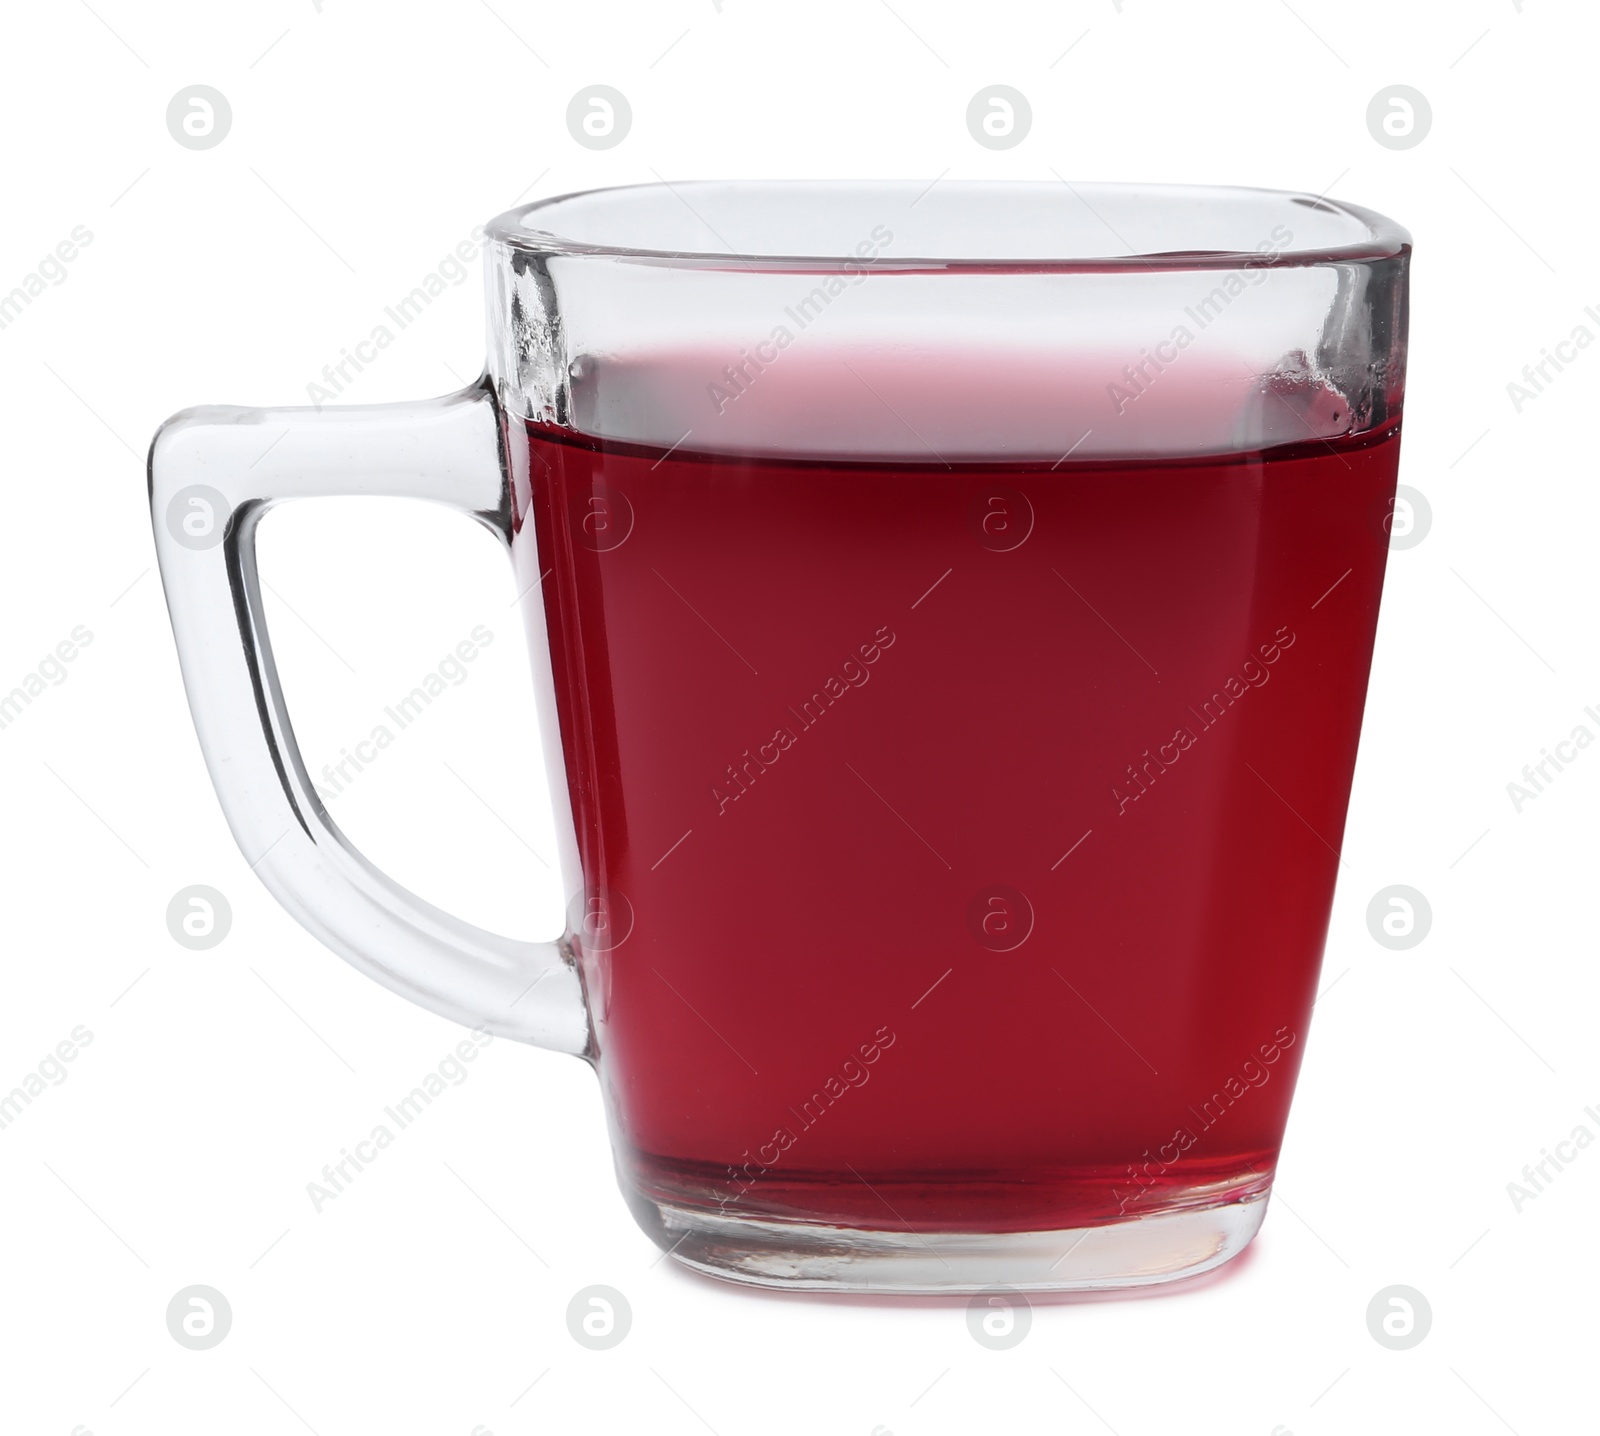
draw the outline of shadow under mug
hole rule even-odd
[[[330,409],[193,408],[165,423],[150,453],[153,528],[193,719],[223,808],[250,867],[311,933],[385,986],[459,1022],[587,1058],[602,1080],[624,1193],[639,1222],[680,1263],[738,1281],[789,1288],[918,1292],[1087,1289],[1152,1283],[1211,1269],[1242,1249],[1261,1224],[1302,1052],[1334,890],[1394,504],[1405,359],[1409,236],[1382,216],[1319,197],[1239,189],[1046,184],[700,183],[622,188],[536,202],[488,225],[489,363],[480,383],[442,400]],[[273,503],[329,493],[414,496],[467,513],[503,539],[523,592],[570,913],[559,942],[518,942],[473,928],[403,890],[362,858],[334,826],[300,758],[273,666],[255,563],[255,525]]]

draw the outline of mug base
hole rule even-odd
[[[1263,1221],[1271,1185],[1257,1183],[1251,1191],[1222,1204],[1165,1211],[1096,1226],[1029,1232],[923,1232],[871,1230],[738,1216],[641,1198],[645,1229],[683,1266],[726,1281],[767,1288],[840,1293],[958,1295],[1004,1287],[1025,1292],[1090,1292],[1155,1285],[1201,1274],[1227,1263],[1250,1243]]]

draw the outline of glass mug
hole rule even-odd
[[[1246,1246],[1262,1221],[1304,1044],[1333,894],[1392,520],[1405,366],[1410,236],[1380,215],[1321,197],[1233,188],[1042,184],[698,183],[619,188],[535,202],[488,225],[489,363],[480,383],[440,400],[342,409],[193,408],[163,425],[150,453],[153,526],[189,700],[216,791],[249,865],[310,932],[381,983],[453,1020],[586,1058],[601,1078],[624,1196],[644,1229],[682,1264],[743,1283],[802,1289],[920,1292],[1089,1289],[1156,1283],[1216,1267]],[[504,540],[525,602],[545,758],[557,803],[569,928],[558,942],[518,942],[471,927],[403,890],[362,858],[329,818],[299,755],[272,662],[253,553],[257,521],[275,502],[325,494],[413,496],[469,514]]]

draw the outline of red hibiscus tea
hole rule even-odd
[[[769,460],[602,442],[529,425],[525,442],[562,739],[587,896],[574,925],[625,1187],[648,1225],[661,1203],[900,1232],[1050,1232],[1246,1196],[1269,1185],[1302,1052],[1331,904],[1381,588],[1398,458],[1398,428],[1202,459],[981,463]]]

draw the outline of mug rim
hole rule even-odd
[[[1243,268],[1294,268],[1406,258],[1413,238],[1401,224],[1369,208],[1304,192],[1234,185],[975,179],[928,183],[902,180],[703,180],[661,181],[570,191],[506,210],[483,226],[488,238],[518,252],[543,257],[594,257],[686,268],[764,271],[845,267],[876,272],[973,271],[1082,274],[1128,272],[1164,273]],[[604,197],[622,200],[671,193],[710,233],[720,238],[690,200],[718,193],[741,202],[821,203],[876,192],[890,202],[908,196],[911,209],[938,185],[946,198],[959,191],[978,204],[1056,195],[1063,188],[1098,219],[1109,239],[1121,240],[1123,252],[1048,255],[1010,254],[998,243],[993,254],[925,253],[888,255],[828,247],[826,252],[780,252],[779,247],[667,248],[578,236],[538,222],[556,218],[560,207]],[[1100,214],[1092,198],[1170,209],[1179,203],[1264,209],[1273,204],[1287,217],[1302,209],[1343,218],[1351,232],[1349,239],[1331,243],[1288,245],[1280,250],[1234,247],[1186,249],[1131,246]]]

